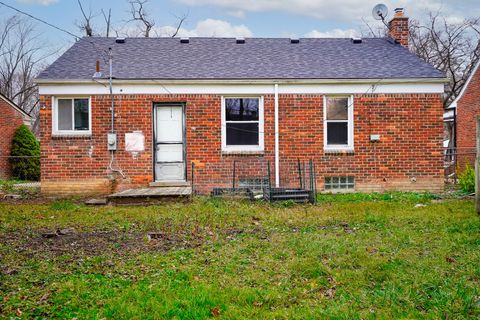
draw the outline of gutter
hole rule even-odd
[[[380,81],[384,84],[421,83],[448,83],[448,78],[406,78],[404,79],[191,79],[118,79],[111,80],[116,84],[150,84],[154,85],[159,83],[164,84],[246,84],[271,84],[272,82],[280,84],[370,84],[380,82]],[[34,82],[39,85],[46,84],[64,85],[77,84],[96,84],[101,83],[108,85],[109,79],[96,79],[95,81],[91,79],[35,79]]]

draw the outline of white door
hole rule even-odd
[[[185,180],[184,138],[184,115],[182,106],[176,106],[156,105],[154,117],[155,119],[155,151],[155,177],[156,181],[172,181]]]

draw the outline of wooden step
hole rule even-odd
[[[190,199],[190,195],[192,194],[192,187],[150,187],[146,188],[128,189],[108,196],[108,199],[111,204],[140,205],[151,204],[155,204],[170,201],[177,201],[180,199]]]

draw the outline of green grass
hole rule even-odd
[[[375,318],[478,319],[480,314],[480,217],[475,214],[473,201],[450,200],[443,202],[432,202],[433,195],[400,194],[382,195],[355,195],[320,195],[318,205],[267,204],[206,199],[197,199],[193,203],[146,207],[89,207],[65,201],[44,205],[0,205],[0,318],[24,318],[203,319],[217,317],[224,319],[356,319]],[[52,238],[42,238],[42,233],[58,230],[67,234]],[[147,233],[153,231],[160,235],[152,241],[147,241]],[[414,207],[423,202],[425,207]]]

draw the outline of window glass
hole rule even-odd
[[[348,98],[328,98],[327,101],[327,120],[348,120]]]
[[[75,99],[74,102],[74,112],[75,130],[88,130],[89,128],[89,116],[88,111],[89,113],[88,99]]]
[[[259,123],[238,123],[232,122],[234,123],[226,123],[226,145],[259,145]]]
[[[259,117],[259,99],[251,98],[225,98],[226,112],[226,121],[258,121]]]
[[[355,188],[355,184],[354,177],[348,176],[350,177],[325,177],[325,190],[352,190]]]
[[[258,146],[260,143],[259,138],[260,140],[260,114],[259,116],[260,108],[260,99],[256,98],[225,98],[225,116],[226,136],[225,141],[227,146]]]
[[[327,122],[327,144],[332,145],[347,145],[348,143],[348,122]]]
[[[72,100],[70,99],[59,99],[58,102],[58,130],[72,130]]]

